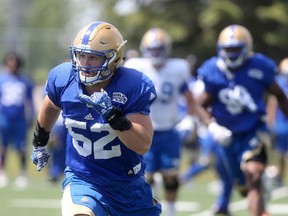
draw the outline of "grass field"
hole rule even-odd
[[[14,152],[10,150],[7,171],[11,180],[11,182],[8,187],[0,189],[0,216],[11,216],[9,215],[22,216],[38,215],[45,216],[60,216],[61,214],[60,206],[61,192],[61,187],[60,183],[56,185],[51,184],[48,180],[46,167],[43,172],[37,172],[32,162],[28,161],[30,184],[25,190],[17,190],[14,186],[13,181],[17,175],[18,169],[18,161]],[[177,210],[177,216],[210,216],[209,211],[215,200],[218,188],[215,179],[214,171],[209,170],[196,178],[196,179],[181,187],[179,195],[179,201],[176,206]],[[272,216],[288,216],[288,187],[283,187],[273,191],[271,200],[268,207],[268,208]],[[246,200],[240,198],[235,191],[231,205],[232,212],[237,216],[247,216],[247,205]],[[165,216],[165,203],[163,201],[164,214]]]

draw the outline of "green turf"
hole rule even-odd
[[[13,215],[18,216],[29,216],[33,215],[50,216],[61,216],[60,204],[62,194],[61,193],[61,187],[60,183],[56,185],[51,184],[48,180],[47,171],[47,167],[41,172],[37,172],[34,164],[28,160],[28,173],[30,181],[30,185],[24,190],[17,190],[14,186],[14,180],[18,172],[18,162],[15,153],[11,150],[9,153],[7,170],[11,181],[7,188],[0,189],[0,216],[9,216]],[[181,187],[179,194],[179,201],[177,204],[177,216],[205,216],[208,211],[214,203],[216,196],[210,189],[213,181],[215,182],[215,176],[213,170],[209,170],[199,176],[194,180]],[[270,203],[270,207],[273,212],[273,216],[282,216],[287,215],[288,209],[286,213],[279,213],[278,210],[287,206],[288,200],[288,192],[283,194],[280,190],[280,193],[275,195],[274,199]],[[232,206],[236,210],[232,212],[237,216],[246,216],[248,215],[246,206],[243,207],[243,201],[236,191],[233,195]],[[160,200],[163,200],[163,191],[160,195]]]

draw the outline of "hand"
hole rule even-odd
[[[232,132],[228,129],[227,128],[220,125],[215,122],[211,122],[208,126],[208,130],[211,134],[214,140],[220,144],[220,145],[227,146],[230,144],[232,136]]]
[[[132,127],[132,124],[130,120],[124,115],[120,109],[115,108],[112,104],[111,98],[110,98],[105,90],[101,89],[101,90],[102,91],[93,93],[90,97],[84,94],[80,94],[79,97],[80,101],[87,104],[87,105],[91,106],[107,120],[112,129],[121,131],[128,130]]]
[[[31,159],[33,163],[37,166],[37,171],[41,171],[43,167],[44,168],[47,165],[50,154],[46,152],[46,147],[34,147],[33,145],[33,150],[31,155]]]
[[[81,102],[86,103],[86,104],[91,106],[106,119],[110,116],[110,113],[113,109],[114,108],[111,101],[111,98],[110,98],[105,90],[101,89],[101,90],[102,91],[93,93],[91,96],[88,96],[84,94],[79,95],[79,98]]]

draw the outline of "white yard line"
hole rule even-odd
[[[11,199],[8,204],[13,207],[20,208],[40,208],[53,209],[57,209],[61,208],[61,199]],[[177,211],[182,212],[194,212],[200,210],[200,204],[196,202],[180,201],[176,205]],[[269,213],[273,214],[282,215],[287,215],[288,209],[288,204],[269,204],[268,209]],[[277,200],[283,198],[288,197],[288,187],[283,187],[276,189],[272,192],[271,196],[271,200]],[[247,208],[247,199],[242,199],[242,200],[231,202],[230,206],[232,211],[234,212],[243,210]],[[190,216],[210,216],[211,212],[209,209],[204,211],[189,215]],[[163,204],[163,210],[165,210],[165,201],[161,201]]]
[[[268,212],[273,215],[274,214],[280,215],[284,215],[286,216],[288,211],[288,205],[286,204],[268,204]],[[288,197],[288,187],[280,187],[282,188],[278,188],[272,191],[271,195],[271,199],[272,201],[287,197]],[[230,203],[231,211],[234,212],[243,210],[247,208],[247,199],[243,199],[238,201],[232,202]],[[206,211],[198,212],[199,213],[188,215],[191,216],[211,216],[211,211],[209,210],[204,210]]]
[[[57,199],[13,199],[9,200],[9,205],[13,207],[24,208],[39,208],[56,209],[61,208],[61,200]]]

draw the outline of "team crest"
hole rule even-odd
[[[89,199],[85,196],[81,198],[80,202],[87,203],[89,203]]]
[[[113,92],[112,101],[119,103],[124,104],[126,103],[128,99],[127,98],[123,93],[119,92]]]
[[[248,72],[248,76],[249,76],[256,79],[260,80],[263,79],[263,75],[264,76],[262,71],[257,69],[250,69]]]

